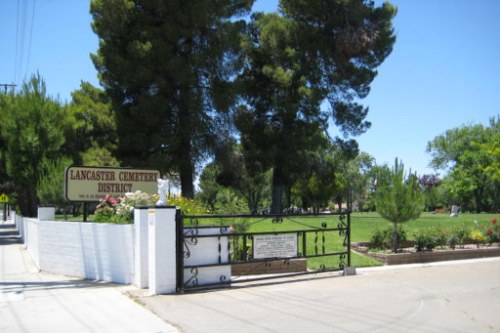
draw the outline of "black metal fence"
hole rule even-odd
[[[221,286],[241,282],[330,271],[339,271],[351,265],[350,240],[350,213],[335,213],[312,215],[307,214],[297,215],[219,215],[187,216],[177,213],[178,232],[177,239],[178,267],[177,285],[180,292],[192,289]],[[193,261],[194,249],[205,241],[204,252],[212,252],[212,259]],[[223,272],[204,282],[202,276],[203,270],[212,270],[217,267],[225,268]]]

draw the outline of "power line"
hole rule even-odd
[[[15,61],[15,65],[14,82],[18,82],[18,76],[23,76],[23,69],[24,55],[25,41],[27,9],[27,0],[18,0],[17,5],[17,19],[16,42]]]
[[[3,87],[4,88],[4,92],[7,93],[7,89],[10,87],[12,90],[18,85],[14,84],[0,84],[0,87]]]
[[[33,0],[32,12],[31,23],[31,27],[29,40],[28,45],[28,52],[26,64],[26,71],[25,76],[27,76],[27,71],[29,70],[29,66],[31,49],[33,32],[34,21],[35,13],[35,4],[36,4],[35,0]]]

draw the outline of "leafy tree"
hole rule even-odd
[[[349,203],[349,210],[362,210],[366,199],[369,181],[369,173],[374,163],[374,158],[367,153],[361,151],[354,159],[347,161],[346,170],[343,176],[348,185],[347,200],[345,201]]]
[[[460,204],[463,210],[473,210],[477,212],[496,209],[500,183],[495,177],[497,172],[495,166],[498,161],[498,154],[495,155],[495,147],[498,143],[500,124],[499,120],[491,119],[489,127],[478,125],[464,126],[446,131],[445,134],[437,137],[427,145],[427,150],[432,156],[431,165],[436,169],[449,169],[448,176],[444,184],[456,204]]]
[[[271,211],[279,214],[282,210],[282,200],[285,189],[293,184],[292,174],[300,174],[301,166],[310,154],[315,152],[321,144],[323,131],[327,128],[329,116],[345,136],[361,134],[371,125],[364,120],[368,110],[353,101],[367,96],[369,85],[376,75],[376,68],[390,53],[395,40],[391,24],[396,9],[388,4],[375,8],[372,2],[354,0],[338,2],[311,1],[291,1],[281,0],[280,5],[280,14],[255,14],[252,18],[244,45],[246,58],[244,69],[239,79],[243,88],[242,95],[244,102],[236,116],[236,126],[240,133],[245,152],[249,152],[264,163],[268,163],[273,170]],[[320,106],[325,99],[330,103],[330,110],[322,110]]]
[[[241,146],[237,145],[232,141],[227,141],[217,149],[215,156],[215,160],[206,166],[200,176],[199,186],[201,191],[198,195],[213,211],[218,198],[218,193],[225,188],[229,188],[236,195],[247,202],[249,212],[255,214],[262,209],[267,208],[265,200],[269,186],[269,178],[268,173],[261,169],[258,162],[246,159],[241,152]]]
[[[70,125],[66,132],[67,140],[66,146],[73,157],[75,163],[92,166],[118,166],[119,162],[113,156],[116,152],[118,141],[114,113],[111,107],[111,103],[104,92],[87,82],[82,82],[79,89],[72,92],[72,98],[69,108]]]
[[[301,198],[301,205],[303,209],[313,208],[314,213],[318,213],[323,208],[328,207],[337,187],[337,164],[336,157],[334,153],[335,147],[330,146],[319,154],[314,160],[309,160],[309,165],[298,178],[295,183],[293,189],[294,194]]]
[[[233,190],[230,188],[223,188],[217,193],[217,197],[215,202],[214,213],[219,214],[241,214],[241,212],[245,211],[248,205],[246,201]]]
[[[0,121],[0,193],[10,193],[14,191],[13,184],[8,175],[6,169],[6,164],[7,144],[6,140],[3,136],[2,132],[3,121]],[[8,104],[11,101],[12,95],[0,93],[0,110],[5,110]]]
[[[389,221],[393,224],[393,232],[392,251],[396,253],[399,247],[398,236],[398,225],[411,220],[418,218],[422,212],[424,206],[423,198],[417,176],[414,174],[406,175],[404,171],[404,165],[396,159],[389,181],[381,181],[377,186],[375,197],[376,210],[381,216]]]
[[[70,166],[74,162],[68,157],[62,157],[52,160],[43,159],[40,166],[43,171],[38,177],[37,195],[41,204],[52,204],[58,207],[65,207],[64,186],[64,179],[65,169]]]
[[[65,108],[57,101],[47,95],[45,82],[40,75],[36,74],[23,84],[20,93],[15,95],[11,93],[8,97],[8,101],[2,106],[3,123],[1,129],[5,145],[5,159],[7,176],[14,182],[18,194],[21,213],[25,216],[36,216],[37,196],[37,188],[40,174],[44,174],[45,170],[43,161],[58,159],[61,155],[61,148],[65,141],[63,130],[66,126]]]
[[[217,177],[220,172],[218,165],[214,162],[207,164],[200,175],[199,180],[199,187],[201,191],[197,193],[197,198],[201,200],[208,207],[211,212],[215,211],[215,208],[217,197],[218,192],[224,188],[219,184],[217,182]]]
[[[385,183],[389,183],[391,178],[392,171],[388,165],[384,164],[385,165],[374,165],[367,173],[367,180],[368,192],[366,195],[366,199],[364,204],[363,209],[369,211],[376,211],[375,196],[376,192],[379,185]]]
[[[268,191],[269,185],[268,174],[262,165],[258,160],[252,159],[249,155],[242,153],[243,147],[228,139],[224,144],[220,145],[215,155],[215,161],[219,167],[219,172],[216,178],[217,183],[223,186],[232,188],[233,190],[247,201],[250,213],[256,214],[258,210],[263,208],[262,203]]]
[[[164,173],[175,170],[180,176],[182,196],[192,198],[194,194],[193,180],[196,165],[212,153],[216,141],[228,131],[225,127],[227,114],[234,103],[231,82],[239,65],[240,34],[244,26],[244,21],[237,18],[248,13],[254,0],[161,1],[157,0],[91,0],[92,27],[101,42],[97,54],[91,57],[99,73],[101,83],[112,100],[113,106],[116,111],[117,127],[119,138],[118,155],[124,165],[144,165],[157,167]]]
[[[420,177],[419,181],[420,185],[423,190],[425,201],[425,207],[427,211],[433,211],[437,208],[442,207],[445,203],[441,185],[443,180],[438,177],[438,174],[430,174],[428,175],[424,175]]]

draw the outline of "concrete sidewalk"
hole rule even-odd
[[[178,332],[175,328],[129,298],[126,293],[134,287],[106,283],[102,283],[43,273],[39,273],[23,246],[20,242],[11,221],[0,223],[0,332],[12,333],[16,332],[45,332],[49,333],[62,332],[135,332],[168,333]]]

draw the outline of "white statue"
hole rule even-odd
[[[459,212],[459,208],[461,207],[454,205],[452,205],[450,217],[457,217]]]
[[[167,201],[166,194],[168,190],[169,186],[169,181],[168,179],[164,180],[160,178],[160,179],[157,180],[158,185],[158,189],[159,199],[156,203],[157,206],[165,206],[167,205]]]

